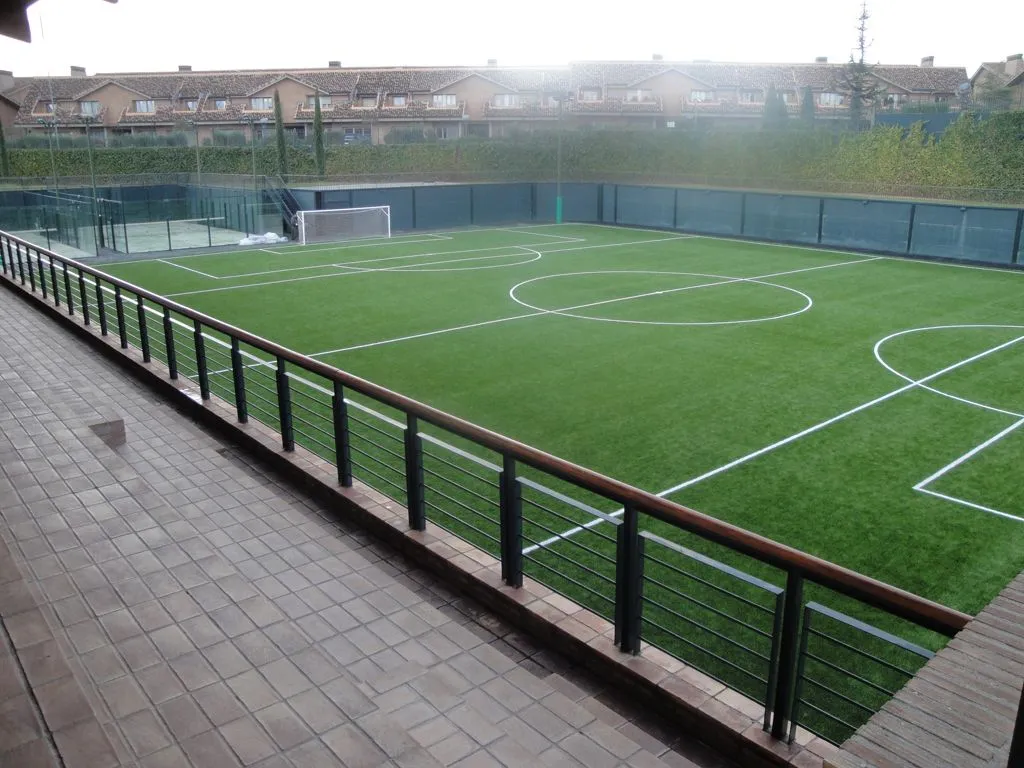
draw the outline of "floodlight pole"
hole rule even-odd
[[[81,115],[85,126],[85,133],[92,191],[92,223],[94,227],[100,226],[98,222],[97,197],[96,177],[91,142],[90,126],[96,118],[92,115]],[[96,236],[95,241],[97,256],[99,256],[99,238]]]
[[[54,184],[55,197],[59,206],[59,183],[53,143],[53,136],[52,138],[48,129],[47,131],[48,145],[51,162],[51,167],[53,176]],[[49,128],[51,124],[41,118],[36,121],[45,128]],[[55,119],[52,124],[55,130],[56,124]]]

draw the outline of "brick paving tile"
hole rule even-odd
[[[0,378],[0,610],[29,680],[67,765],[220,768],[242,765],[270,768],[346,768],[527,765],[598,768],[631,760],[646,767],[661,743],[632,710],[601,694],[605,684],[576,671],[565,658],[537,643],[288,486],[237,450],[233,450],[42,317],[0,292],[0,326],[6,329]],[[0,755],[26,754],[18,768],[34,766],[30,752],[44,741],[20,715],[21,692],[0,701],[0,751]],[[128,442],[112,449],[85,425],[124,418]],[[20,585],[23,572],[50,605],[48,616],[67,636],[67,660],[28,588]],[[0,655],[0,686],[19,691],[15,678]],[[1002,639],[1001,616],[985,634],[992,642]],[[538,587],[552,607],[570,608],[565,601]],[[78,373],[74,387],[62,383],[69,367]],[[710,754],[700,768],[723,765]],[[89,701],[103,712],[104,732]]]

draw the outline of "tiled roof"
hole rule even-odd
[[[570,80],[574,88],[610,86],[626,87],[639,85],[655,76],[675,71],[714,88],[766,89],[773,86],[779,89],[793,89],[808,86],[818,89],[828,88],[845,64],[739,64],[649,61],[651,62],[578,62],[570,65]],[[950,93],[967,80],[966,70],[961,67],[921,67],[913,65],[880,65],[872,68],[878,77],[895,86],[910,91],[935,91]]]
[[[88,124],[102,124],[107,114],[107,107],[102,107],[97,115],[91,116],[86,120],[80,112],[59,108],[50,113],[33,113],[30,105],[27,109],[23,106],[15,117],[14,124],[21,126],[38,126],[41,120],[48,125],[54,122],[62,126],[79,126]]]

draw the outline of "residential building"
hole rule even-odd
[[[983,104],[994,97],[1001,107],[1011,109],[1024,109],[1024,54],[1015,54],[1007,57],[1003,62],[983,62],[970,81],[974,99]]]
[[[745,64],[705,62],[667,62],[658,57],[642,62],[612,61],[578,62],[552,67],[500,67],[493,60],[485,67],[342,68],[337,61],[322,69],[195,72],[186,65],[171,73],[86,74],[83,68],[73,67],[70,76],[22,78],[0,73],[0,118],[18,134],[52,130],[82,133],[88,128],[104,135],[187,132],[203,143],[216,140],[215,131],[262,131],[273,122],[273,95],[280,94],[287,131],[302,136],[310,130],[318,97],[329,138],[337,142],[383,142],[393,129],[422,131],[441,140],[471,136],[489,138],[552,128],[559,119],[568,127],[680,128],[688,124],[757,125],[769,89],[774,89],[796,115],[809,87],[817,115],[824,120],[844,119],[849,107],[836,79],[843,66],[820,59],[808,64]],[[968,76],[962,67],[935,67],[930,56],[918,65],[883,65],[872,69],[883,91],[883,105],[891,109],[914,103],[954,102]]]

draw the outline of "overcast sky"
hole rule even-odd
[[[120,0],[115,6],[99,0],[40,0],[29,10],[34,39],[31,45],[0,37],[0,67],[21,75],[67,74],[70,65],[85,66],[88,72],[171,71],[183,63],[197,69],[320,67],[337,58],[347,66],[404,65],[484,65],[492,57],[504,65],[556,64],[589,59],[648,59],[656,52],[671,60],[705,59],[744,62],[806,62],[825,55],[832,61],[846,61],[855,43],[860,0],[636,0],[625,2],[562,0],[472,1],[388,0],[384,2],[312,0]],[[923,56],[934,55],[936,66],[965,66],[971,75],[982,60],[999,60],[1024,48],[1024,2],[1005,0],[978,6],[951,0],[874,0],[869,3],[870,62],[917,64]]]

